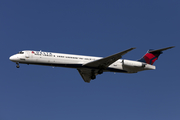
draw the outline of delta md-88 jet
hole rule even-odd
[[[104,72],[110,72],[131,73],[136,73],[140,71],[149,70],[153,70],[156,68],[153,64],[158,58],[161,53],[162,55],[162,51],[169,49],[174,47],[175,46],[154,50],[150,49],[141,59],[135,61],[131,60],[121,59],[123,55],[136,48],[131,48],[113,55],[104,58],[100,57],[87,56],[68,54],[58,53],[39,51],[25,50],[11,56],[9,59],[17,64],[17,68],[21,67],[19,65],[20,63],[25,64],[43,65],[57,67],[62,67],[75,68],[78,70],[84,81],[89,83],[90,81],[95,79],[97,74],[101,74]]]

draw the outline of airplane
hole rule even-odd
[[[97,74],[102,74],[103,72],[107,72],[128,73],[136,73],[140,71],[149,70],[153,70],[157,68],[152,64],[158,59],[158,58],[161,53],[162,55],[162,51],[173,48],[175,46],[154,50],[151,49],[147,51],[147,52],[141,59],[134,61],[133,60],[121,59],[123,55],[136,48],[131,48],[104,58],[102,57],[87,56],[79,55],[68,54],[58,53],[39,51],[27,50],[21,51],[18,53],[14,55],[10,56],[10,58],[9,58],[11,61],[16,63],[16,67],[19,68],[19,64],[29,64],[51,66],[55,67],[59,67],[76,68],[85,82],[89,83],[90,81],[96,79]]]

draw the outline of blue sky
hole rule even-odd
[[[45,0],[15,0],[0,0],[0,42],[1,58],[0,101],[0,120],[57,120],[61,119],[66,120],[78,119],[79,120],[110,120],[133,120],[180,120],[180,95],[179,64],[180,24],[180,2],[177,0],[153,0],[149,1],[139,0],[129,0],[125,1],[117,0],[56,0],[49,1]],[[177,46],[175,48],[165,51],[155,63],[157,69],[153,71],[144,71],[136,74],[106,73],[97,76],[97,79],[93,81],[89,84],[84,82],[76,69],[58,68],[54,68],[45,66],[25,65],[20,65],[20,69],[17,69],[15,64],[9,60],[10,56],[22,50],[39,50],[74,54],[98,56],[106,57],[110,55],[135,46],[137,48],[122,57],[126,59],[136,60],[142,57],[148,49],[155,49],[172,46]]]

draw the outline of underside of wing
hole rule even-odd
[[[122,57],[122,55],[123,55],[132,50],[136,48],[131,48],[129,49],[128,49],[124,51],[118,53],[104,58],[91,62],[88,63],[83,65],[84,66],[92,68],[106,69],[107,67]]]

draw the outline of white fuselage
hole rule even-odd
[[[17,63],[29,64],[44,65],[56,67],[60,67],[79,68],[86,68],[86,66],[83,66],[83,65],[96,60],[102,59],[102,57],[84,56],[80,55],[66,54],[58,53],[46,52],[38,51],[34,51],[24,50],[26,51],[21,51],[21,52],[10,57],[10,60]],[[150,70],[155,69],[155,66],[137,61],[136,61],[120,59],[110,65],[105,71],[116,72],[135,73],[139,72],[137,71]],[[93,69],[99,69],[97,68],[90,68]]]

